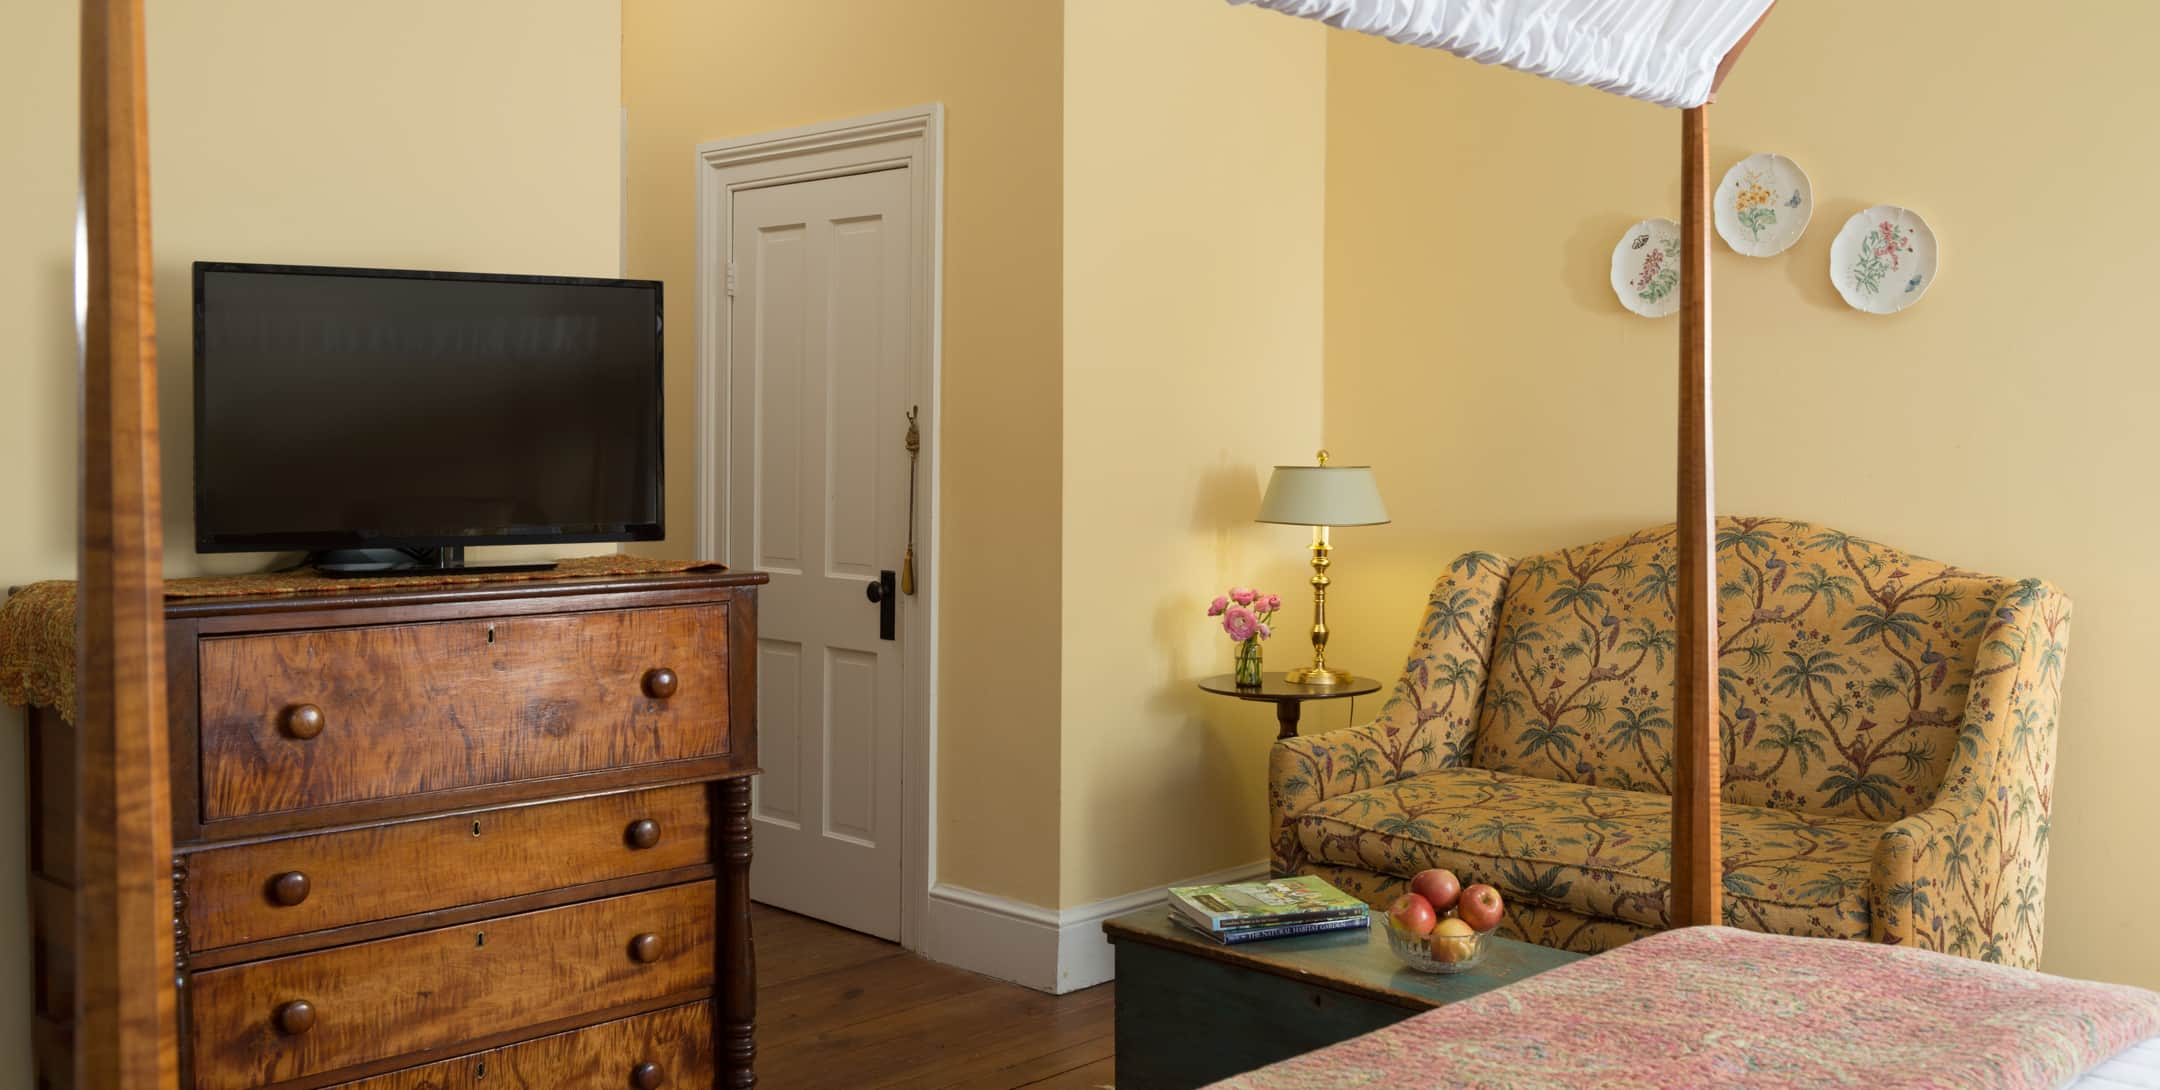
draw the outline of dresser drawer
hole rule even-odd
[[[698,883],[197,973],[189,978],[189,1033],[197,1090],[239,1090],[455,1045],[518,1027],[577,1017],[619,1006],[710,991],[714,968],[715,889],[711,882]]]
[[[204,638],[198,642],[201,809],[206,821],[672,761],[728,754],[727,605],[705,605],[326,629]]]
[[[197,851],[187,857],[182,885],[186,948],[198,951],[711,862],[706,787],[696,784],[489,810]]]
[[[330,1090],[620,1090],[641,1085],[640,1075],[659,1086],[689,1090],[713,1085],[712,1007],[701,1002],[542,1038],[336,1086]]]

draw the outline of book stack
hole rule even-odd
[[[1173,887],[1168,891],[1171,921],[1215,942],[1225,945],[1314,933],[1362,929],[1369,927],[1369,911],[1362,901],[1311,875],[1224,885]]]

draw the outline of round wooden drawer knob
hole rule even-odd
[[[323,731],[326,722],[323,712],[314,704],[300,704],[287,710],[284,719],[284,728],[287,734],[294,738],[304,740],[315,738]]]
[[[642,819],[630,824],[627,833],[628,842],[636,849],[649,849],[657,845],[661,838],[661,826],[653,819]]]
[[[316,1024],[316,1012],[311,1003],[305,1000],[296,1000],[285,1004],[277,1010],[274,1021],[278,1030],[288,1036],[295,1036],[307,1033]]]
[[[278,905],[288,907],[300,905],[307,899],[311,891],[311,880],[303,873],[295,871],[276,875],[270,882],[271,899]]]
[[[635,961],[648,964],[658,960],[661,955],[661,946],[659,937],[651,932],[637,935],[630,943],[630,952]]]
[[[671,668],[661,667],[647,671],[643,679],[643,690],[650,697],[657,699],[665,699],[672,696],[678,690],[679,680],[675,672]]]
[[[664,1070],[657,1064],[648,1061],[637,1064],[631,1071],[631,1083],[639,1090],[657,1090],[665,1085],[666,1079]]]

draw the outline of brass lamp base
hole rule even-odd
[[[1288,671],[1285,676],[1286,682],[1317,687],[1331,687],[1347,684],[1353,680],[1353,676],[1346,672],[1332,670],[1322,666],[1314,666]]]

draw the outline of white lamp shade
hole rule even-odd
[[[1346,526],[1380,524],[1390,522],[1370,467],[1366,466],[1276,466],[1256,516],[1257,522],[1312,526]]]

